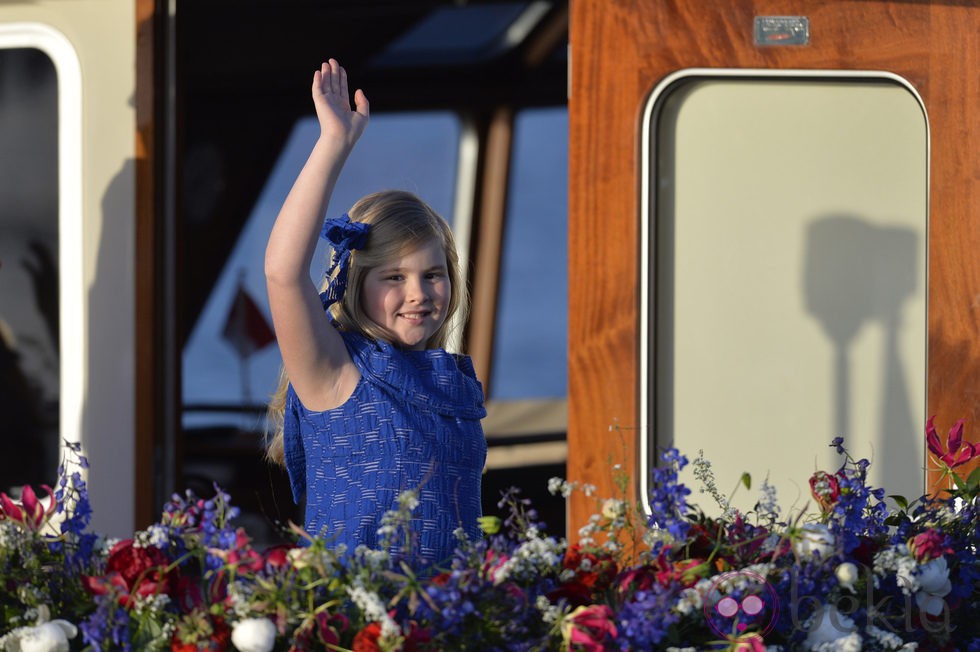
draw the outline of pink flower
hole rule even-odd
[[[34,491],[29,485],[25,485],[22,490],[20,505],[12,499],[5,493],[0,492],[0,520],[7,518],[24,526],[31,531],[37,532],[46,523],[57,508],[57,503],[54,499],[52,489],[46,485],[41,485],[48,493],[49,502],[47,508],[37,497]]]
[[[934,425],[935,416],[931,416],[927,421],[926,435],[929,451],[942,462],[945,467],[952,469],[968,462],[976,457],[980,456],[980,445],[962,441],[964,419],[959,419],[949,431],[947,439],[947,445],[944,451]]]
[[[613,615],[611,608],[606,605],[577,606],[563,621],[561,627],[565,649],[570,650],[576,646],[588,652],[601,652],[605,649],[604,642],[607,638],[616,638],[618,632],[612,619]]]
[[[340,642],[340,634],[348,629],[349,623],[348,619],[342,614],[338,613],[331,614],[325,611],[320,611],[315,615],[315,620],[320,640],[327,646],[339,646]]]
[[[497,552],[493,550],[488,550],[484,561],[483,570],[486,575],[495,585],[506,578],[506,574],[501,572],[510,558],[509,556]]]
[[[622,573],[618,580],[617,584],[619,591],[625,594],[629,594],[636,591],[648,591],[658,580],[658,571],[650,565],[644,565],[631,568]]]
[[[762,637],[756,633],[752,633],[737,637],[731,640],[732,645],[729,649],[739,652],[766,652],[766,646]]]
[[[945,536],[940,532],[934,529],[930,529],[911,538],[908,542],[908,547],[917,561],[922,562],[938,558],[946,554],[951,554],[953,551],[949,546],[945,545]]]

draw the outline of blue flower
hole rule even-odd
[[[678,474],[689,461],[674,448],[670,448],[661,455],[664,465],[653,468],[649,505],[652,512],[647,522],[651,526],[666,530],[674,540],[684,540],[691,525],[686,516],[688,510],[686,498],[691,492],[686,486],[678,482]],[[659,550],[653,550],[654,555]]]

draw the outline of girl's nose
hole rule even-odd
[[[425,285],[422,279],[418,278],[412,278],[407,285],[407,297],[410,301],[418,303],[423,303],[427,300],[428,296]]]

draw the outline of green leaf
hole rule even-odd
[[[898,495],[889,495],[888,497],[892,499],[903,511],[907,511],[909,506],[908,500],[904,496]]]
[[[967,480],[967,484],[973,486],[980,485],[980,465],[972,471]]]
[[[751,475],[747,472],[743,472],[740,480],[747,490],[751,490]]]
[[[953,472],[951,474],[957,489],[963,491],[967,489],[967,484],[957,473]]]

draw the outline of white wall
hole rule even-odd
[[[115,537],[132,533],[134,518],[134,289],[135,179],[133,158],[135,150],[135,3],[130,0],[36,0],[28,3],[0,3],[0,47],[36,47],[46,52],[55,63],[59,76],[61,197],[59,222],[61,301],[61,425],[63,438],[81,441],[91,466],[87,477],[94,510],[93,528]]]

